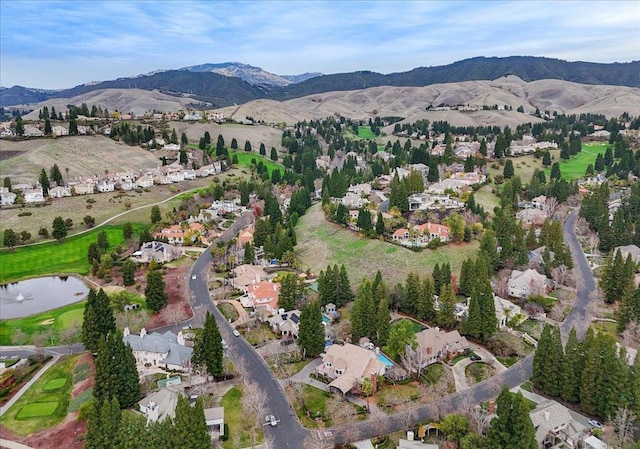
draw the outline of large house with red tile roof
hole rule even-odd
[[[271,315],[277,313],[278,309],[278,298],[280,290],[280,283],[268,281],[263,281],[251,284],[246,287],[246,298],[253,308],[257,310],[261,309],[266,311]]]
[[[189,244],[197,242],[200,238],[200,235],[204,228],[201,223],[193,222],[194,223],[189,223],[185,230],[180,224],[178,224],[165,228],[154,234],[154,238],[165,240],[171,244],[182,244],[186,243]]]
[[[435,238],[439,238],[443,242],[447,242],[449,239],[450,229],[445,225],[430,223],[425,223],[420,225],[397,229],[392,235],[392,240],[404,246],[426,246],[429,242]]]

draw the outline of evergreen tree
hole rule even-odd
[[[572,326],[564,351],[564,360],[561,369],[562,386],[561,393],[562,399],[569,402],[575,402],[579,401],[580,393],[580,382],[582,371],[583,361],[582,348],[580,343],[577,338],[576,330]]]
[[[358,289],[352,310],[352,336],[351,340],[356,343],[363,337],[371,339],[376,335],[376,323],[374,319],[376,312],[374,307],[373,294],[371,288],[371,283],[364,278]]]
[[[422,287],[419,293],[418,301],[416,305],[416,313],[419,319],[430,321],[434,320],[436,316],[436,312],[434,306],[435,287],[433,277],[428,274],[424,279],[421,286]]]
[[[154,205],[151,209],[151,214],[150,219],[152,224],[158,223],[162,221],[162,217],[159,206],[158,205]]]
[[[125,241],[129,239],[133,236],[133,227],[131,223],[127,222],[123,224],[122,230],[122,234]]]
[[[407,276],[405,283],[405,299],[403,309],[404,312],[412,315],[419,315],[419,318],[426,319],[420,316],[421,312],[425,314],[427,313],[427,306],[420,305],[421,299],[424,301],[421,282],[419,277],[415,272],[410,272]],[[418,308],[422,309],[419,312]]]
[[[121,267],[121,271],[123,279],[123,286],[130,286],[135,284],[135,272],[137,267],[135,262],[133,262],[130,258],[126,258],[128,259],[123,263]]]
[[[376,317],[376,340],[377,344],[381,347],[387,344],[389,333],[391,320],[389,306],[388,302],[386,298],[382,298],[379,302]]]
[[[481,322],[481,333],[480,338],[484,341],[488,341],[496,334],[498,327],[498,322],[495,311],[495,304],[492,290],[490,282],[488,278],[483,279],[478,281],[476,293],[480,310]]]
[[[274,146],[273,148],[272,146],[270,154],[270,159],[275,162],[278,160],[278,156],[277,151]]]
[[[479,248],[480,255],[486,262],[491,273],[496,272],[499,266],[500,260],[500,256],[497,250],[498,244],[495,232],[493,229],[487,229],[483,234],[480,240],[480,250]]]
[[[253,264],[254,261],[256,257],[255,254],[255,248],[252,242],[246,242],[244,246],[243,262],[246,264]]]
[[[86,349],[93,352],[98,350],[100,341],[104,339],[109,333],[113,333],[116,329],[116,325],[109,298],[102,288],[97,294],[93,289],[89,292],[83,314],[82,333],[82,340]]]
[[[511,159],[507,159],[504,166],[503,171],[503,175],[504,179],[510,179],[514,176],[515,172],[513,163]]]
[[[97,246],[100,253],[104,253],[108,250],[109,246],[108,238],[106,232],[103,230],[99,232],[97,236],[96,241]]]
[[[93,401],[88,417],[87,427],[87,431],[85,435],[84,449],[119,449],[122,442],[119,437],[122,415],[117,398],[113,397],[111,400],[107,399],[102,402]]]
[[[234,137],[231,142],[231,149],[236,150],[238,149],[238,144],[236,138]]]
[[[456,302],[455,293],[451,284],[444,284],[441,289],[439,299],[439,309],[437,313],[437,322],[439,326],[450,328],[454,327],[456,323],[456,319],[454,314]]]
[[[562,373],[559,368],[563,366],[563,352],[559,329],[546,324],[539,340],[538,345],[533,362],[533,370],[531,380],[534,386],[547,394],[554,396],[560,395],[562,387]]]
[[[54,182],[56,185],[61,186],[64,184],[63,178],[60,170],[57,164],[54,164],[50,170],[50,180]]]
[[[50,189],[50,184],[48,176],[46,170],[43,168],[40,173],[39,180],[40,185],[43,189],[43,193],[45,196],[48,195],[49,187]]]
[[[205,319],[204,327],[201,333],[197,335],[194,344],[194,349],[192,357],[192,361],[195,365],[206,367],[207,373],[215,378],[221,377],[224,373],[223,360],[223,354],[222,339],[213,315],[207,312]]]
[[[337,264],[334,269],[337,279],[337,283],[336,306],[341,307],[347,304],[352,299],[352,295],[350,283],[344,263],[340,268],[339,272],[338,274]]]
[[[145,300],[148,308],[153,312],[159,312],[167,303],[168,297],[165,291],[165,286],[161,271],[157,270],[150,270],[147,275],[147,285],[145,289]]]
[[[375,230],[376,234],[379,236],[383,235],[385,231],[385,226],[383,216],[381,211],[379,211],[377,215],[377,218]]]
[[[120,443],[118,449],[146,449],[150,447],[161,449],[168,449],[166,445],[157,444],[153,439],[161,435],[159,423],[155,422],[150,422],[147,428],[147,420],[142,414],[124,413],[121,418],[120,425],[118,432],[118,439]],[[87,440],[85,436],[85,445]],[[169,419],[164,422],[169,422]]]
[[[371,215],[370,211],[363,207],[359,209],[358,217],[356,225],[365,235],[369,235],[373,228],[372,224]]]
[[[462,334],[475,338],[480,338],[482,334],[482,328],[481,313],[480,309],[478,287],[473,287],[469,303],[468,315],[462,323],[461,328]]]
[[[561,174],[560,167],[558,162],[554,162],[551,168],[550,179],[553,180],[557,180],[561,179]]]
[[[473,261],[469,258],[464,260],[461,267],[461,271],[459,279],[459,292],[466,296],[470,296],[473,288],[475,279],[474,280],[475,269]]]
[[[498,417],[492,420],[487,431],[487,439],[488,447],[499,449],[537,449],[538,446],[535,437],[535,429],[529,415],[529,408],[524,398],[521,393],[514,394],[510,392],[507,386],[504,386],[496,401]]]
[[[216,156],[220,157],[229,155],[226,149],[224,139],[223,137],[220,133],[217,138],[216,151]]]
[[[88,248],[88,252],[87,257],[89,263],[92,264],[95,262],[99,263],[101,255],[100,251],[96,242],[91,242]]]
[[[324,327],[322,323],[322,315],[319,301],[314,301],[303,305],[301,310],[300,323],[297,343],[300,347],[306,357],[314,357],[321,353],[324,349]]]
[[[266,148],[264,144],[264,143],[261,142],[259,148],[259,154],[263,156],[266,156]]]
[[[130,346],[124,344],[122,333],[118,330],[111,332],[100,342],[96,359],[96,369],[93,395],[98,403],[116,397],[121,408],[130,408],[140,399],[140,390],[139,379],[135,360]]]
[[[175,410],[175,415],[171,437],[173,443],[173,447],[187,449],[211,449],[211,438],[208,432],[201,398],[198,398],[193,406],[191,405],[186,397],[179,394]]]
[[[278,307],[287,311],[296,309],[298,303],[302,297],[304,289],[304,286],[301,284],[300,279],[295,273],[286,273],[281,276],[280,281],[280,291],[278,297]]]

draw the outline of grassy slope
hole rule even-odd
[[[232,159],[234,155],[236,155],[240,166],[248,168],[251,166],[251,160],[254,159],[258,162],[262,161],[267,168],[268,172],[270,176],[274,169],[279,169],[282,175],[285,170],[283,165],[277,163],[273,161],[268,158],[262,156],[257,153],[253,152],[236,151],[230,150],[229,153],[229,159]]]
[[[62,243],[53,242],[16,249],[10,252],[5,251],[0,253],[0,282],[4,283],[10,281],[47,274],[70,273],[87,274],[90,267],[86,257],[89,245],[96,241],[97,235],[100,231],[105,230],[112,249],[124,243],[122,232],[122,226],[104,226],[87,233],[65,239]]]
[[[425,250],[421,252],[415,252],[390,243],[362,238],[355,233],[325,220],[319,203],[310,209],[300,220],[296,230],[298,243],[296,253],[300,260],[303,269],[309,268],[316,273],[327,268],[328,264],[346,265],[353,288],[357,286],[363,277],[373,278],[379,269],[390,287],[398,282],[404,282],[408,273],[412,271],[423,276],[432,272],[435,264],[449,262],[453,273],[458,275],[463,260],[476,254],[478,246],[477,242],[465,244],[450,244],[435,250]]]
[[[559,160],[559,152],[555,152],[556,159],[560,161],[560,170],[563,179],[572,180],[583,178],[589,164],[595,164],[595,161],[598,154],[604,154],[608,146],[606,143],[583,143],[581,152],[575,156],[566,161]],[[550,175],[550,168],[544,171],[548,178]]]

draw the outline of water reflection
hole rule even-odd
[[[83,300],[89,292],[88,286],[78,278],[71,276],[49,276],[0,285],[0,319],[8,319],[25,317],[57,308]]]

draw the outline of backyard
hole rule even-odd
[[[467,258],[475,255],[478,248],[478,242],[449,244],[434,250],[424,250],[420,252],[414,252],[408,249],[382,241],[363,238],[356,233],[326,221],[320,204],[315,204],[300,219],[296,229],[298,241],[296,254],[303,270],[309,268],[317,274],[331,264],[346,265],[352,286],[357,286],[363,277],[372,278],[379,269],[387,285],[394,285],[399,282],[404,282],[408,273],[412,271],[424,276],[431,273],[436,263],[450,263],[452,273],[459,272],[463,261]]]

